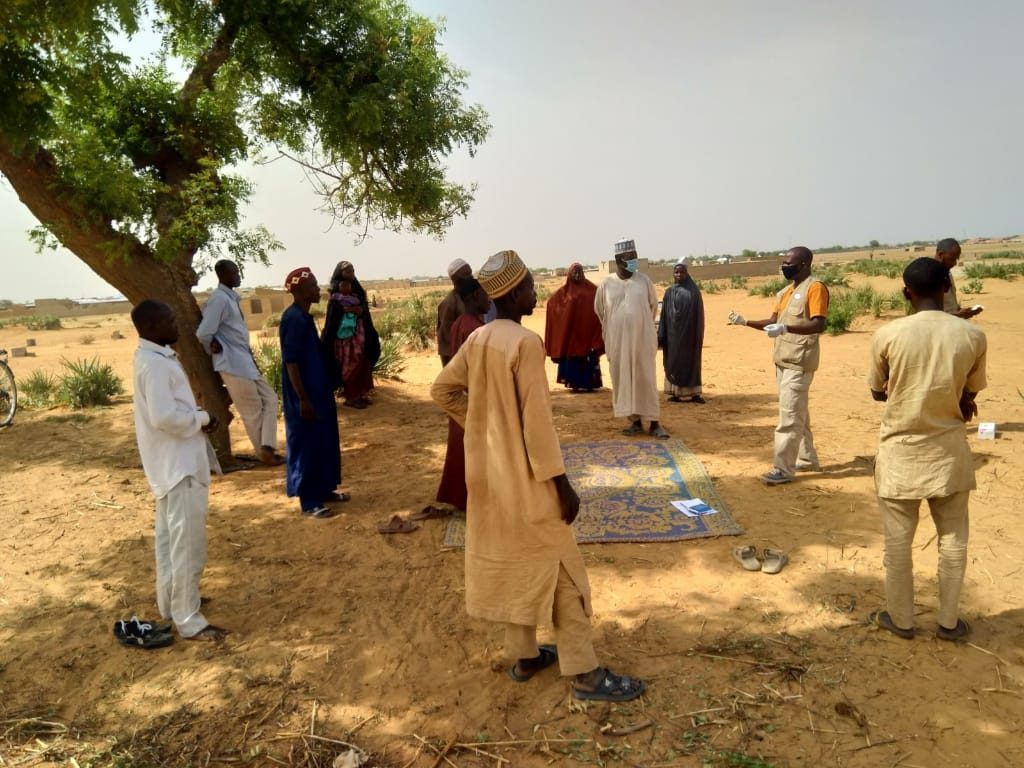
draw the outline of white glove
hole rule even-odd
[[[782,323],[773,323],[765,326],[764,330],[769,338],[775,338],[786,332],[786,326]]]
[[[728,317],[728,324],[733,325],[746,325],[747,323],[745,318],[734,311],[731,311]]]

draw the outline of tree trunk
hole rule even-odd
[[[228,425],[230,420],[229,399],[218,374],[213,370],[212,361],[195,336],[201,313],[191,290],[198,280],[191,264],[191,254],[183,254],[174,262],[164,262],[155,258],[151,249],[136,239],[116,230],[100,216],[82,212],[74,203],[72,195],[61,182],[52,156],[43,148],[21,154],[14,151],[0,135],[0,170],[11,184],[22,202],[45,227],[99,276],[117,289],[134,305],[147,298],[162,301],[173,309],[177,317],[180,336],[175,348],[198,402],[218,420],[220,426],[210,439],[223,463],[231,463],[231,453]]]

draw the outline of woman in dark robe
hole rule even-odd
[[[350,281],[353,293],[360,301],[362,310],[359,316],[363,324],[364,342],[361,361],[348,376],[342,378],[340,364],[336,357],[335,339],[346,308],[339,302],[331,300],[328,305],[321,341],[324,356],[334,389],[342,389],[346,406],[361,409],[371,404],[368,394],[374,386],[372,373],[380,357],[381,350],[379,335],[374,327],[366,292],[356,277],[353,265],[347,261],[342,261],[337,264],[330,281],[331,295],[338,294],[342,280]]]
[[[704,333],[704,312],[702,296],[698,287],[689,275],[686,260],[680,260],[674,267],[675,284],[668,288],[664,296],[658,330],[659,347],[663,350],[663,360],[665,375],[665,391],[672,402],[682,402],[684,398],[696,403],[703,404],[701,370]]]
[[[582,265],[575,263],[570,266],[565,285],[554,293],[547,303],[546,314],[545,345],[547,353],[558,366],[557,381],[574,392],[598,390],[602,387],[600,358],[604,351],[604,346],[600,321],[594,309],[597,286],[585,278]]]

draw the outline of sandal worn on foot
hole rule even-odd
[[[634,700],[644,693],[646,686],[643,681],[625,676],[616,675],[606,668],[599,668],[602,675],[601,679],[592,689],[580,688],[578,682],[574,681],[572,685],[572,691],[575,698],[583,700],[622,702]]]
[[[229,630],[209,624],[195,634],[184,639],[189,640],[215,642],[222,642],[227,634],[229,634]]]
[[[302,516],[315,519],[323,519],[332,517],[336,514],[333,510],[323,505],[319,505],[311,509],[302,510]]]
[[[868,623],[892,633],[903,639],[913,639],[915,634],[913,628],[906,629],[897,627],[893,622],[889,613],[883,610],[878,610],[869,614],[868,619]]]
[[[732,551],[733,558],[746,570],[751,571],[757,571],[762,569],[762,563],[758,560],[756,547],[752,545],[734,547]]]
[[[331,503],[344,503],[350,501],[351,497],[350,494],[343,492],[331,492],[323,502],[324,504]]]
[[[937,625],[936,636],[939,639],[952,642],[956,642],[964,640],[970,631],[970,627],[968,623],[962,619],[958,619],[954,628],[950,629],[946,628],[941,625]]]
[[[539,672],[554,664],[558,659],[557,648],[553,645],[541,645],[538,647],[539,655],[533,659],[528,660],[532,663],[528,670],[519,671],[519,661],[508,668],[508,674],[515,682],[526,682]]]
[[[778,574],[785,566],[790,561],[787,553],[781,550],[765,548],[763,554],[763,564],[761,570],[766,573],[771,574]]]
[[[420,527],[418,523],[414,523],[404,519],[397,514],[392,516],[388,522],[379,524],[377,528],[378,532],[382,534],[387,534],[410,533],[416,530]]]
[[[633,423],[627,428],[622,431],[622,434],[628,436],[633,436],[638,435],[643,433],[643,428],[641,423],[638,421]]]
[[[669,433],[660,425],[650,429],[649,432],[650,436],[655,437],[659,439],[669,439],[670,437]]]

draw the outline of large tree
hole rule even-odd
[[[41,244],[62,244],[133,302],[155,297],[174,307],[183,330],[177,351],[199,398],[224,426],[215,441],[221,454],[229,454],[227,396],[193,333],[200,312],[190,290],[213,258],[266,261],[279,243],[263,227],[241,228],[240,211],[252,189],[238,169],[258,157],[284,156],[303,164],[330,212],[349,226],[408,229],[440,236],[456,216],[465,216],[474,190],[446,180],[443,159],[460,145],[473,153],[489,128],[484,110],[463,103],[465,75],[438,50],[438,26],[395,0],[0,0],[0,170],[40,224],[35,234]],[[159,41],[150,55],[128,55],[138,47],[141,38]]]

